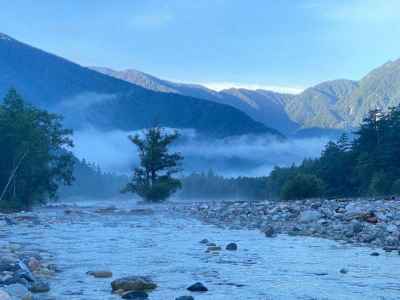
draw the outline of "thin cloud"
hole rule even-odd
[[[232,88],[241,88],[251,90],[255,90],[259,89],[278,92],[282,93],[297,94],[301,93],[304,89],[305,88],[295,87],[286,86],[268,85],[248,83],[226,82],[207,82],[205,83],[199,83],[197,84],[203,85],[210,89],[217,91],[219,91]]]

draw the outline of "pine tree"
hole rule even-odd
[[[144,132],[144,138],[137,134],[136,136],[128,136],[132,143],[136,145],[139,151],[140,166],[135,168],[132,180],[125,188],[122,192],[131,192],[136,194],[147,201],[156,202],[165,200],[181,187],[181,181],[172,176],[180,171],[181,162],[183,158],[179,153],[169,153],[168,148],[179,136],[178,132],[170,133],[166,133],[161,127],[155,127],[149,129]]]

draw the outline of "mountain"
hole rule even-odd
[[[26,99],[32,103],[53,111],[62,112],[66,117],[66,123],[76,129],[89,124],[104,129],[136,130],[155,124],[177,128],[192,128],[205,135],[217,137],[222,137],[245,134],[270,134],[281,137],[282,135],[275,130],[255,121],[241,111],[230,106],[183,95],[162,92],[146,89],[138,85],[103,74],[81,66],[65,59],[20,42],[4,34],[0,34],[0,95],[1,99],[12,86]]]
[[[338,111],[338,102],[342,99],[349,97],[358,87],[358,83],[350,80],[343,80],[327,81],[305,90],[288,101],[285,106],[285,110],[291,119],[302,125],[303,128],[311,128],[315,127],[324,128],[345,128],[345,123],[346,116]]]
[[[264,124],[269,127],[272,127],[284,133],[292,132],[300,126],[291,120],[285,111],[284,105],[293,95],[277,93],[263,90],[257,90],[255,91],[243,89],[229,89],[218,92],[197,84],[193,84],[177,83],[161,79],[146,73],[131,69],[119,71],[103,67],[91,67],[91,69],[99,72],[143,87],[155,91],[167,93],[173,93],[190,96],[232,106],[244,112],[255,120]]]
[[[325,132],[335,135],[341,132],[351,130],[358,127],[369,110],[379,108],[386,110],[400,103],[400,59],[387,63],[373,70],[359,81],[341,79],[323,82],[307,89],[296,95],[291,95],[262,90],[229,89],[217,92],[198,85],[181,84],[169,82],[135,70],[117,71],[95,68],[100,72],[158,91],[194,96],[216,102],[230,105],[244,112],[254,119],[267,125],[278,129],[286,134],[299,136],[315,134],[319,136]]]

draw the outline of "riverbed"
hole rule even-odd
[[[159,287],[150,294],[149,300],[169,300],[184,295],[192,295],[196,299],[210,300],[241,299],[257,300],[268,299],[400,299],[400,257],[397,252],[387,253],[381,251],[381,256],[371,256],[372,248],[354,246],[324,239],[299,236],[278,235],[274,238],[267,238],[257,230],[230,230],[203,223],[194,218],[180,216],[169,211],[165,205],[143,206],[124,200],[108,202],[86,202],[75,205],[42,208],[35,211],[41,221],[36,225],[20,224],[9,227],[6,237],[7,241],[21,243],[28,247],[48,252],[61,271],[51,281],[51,291],[42,299],[120,299],[119,295],[111,294],[110,282],[114,279],[130,275],[150,275]],[[113,271],[113,278],[102,279],[94,278],[85,273],[96,270]],[[196,282],[201,282],[210,290],[205,293],[190,293],[185,288]],[[221,246],[221,251],[206,253],[207,246],[198,242],[205,238]],[[151,208],[154,213],[125,213],[131,208]],[[120,209],[109,212],[98,213],[98,207],[106,207],[112,204]],[[224,246],[232,241],[238,244],[238,251],[227,251]],[[340,269],[346,269],[347,273],[341,273]]]

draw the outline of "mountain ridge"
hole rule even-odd
[[[183,95],[161,93],[149,90],[135,84],[96,72],[66,59],[18,41],[2,33],[0,41],[0,93],[1,100],[8,90],[13,87],[28,101],[35,105],[66,115],[68,123],[76,129],[89,124],[109,130],[136,130],[152,124],[156,121],[162,126],[181,128],[191,128],[209,136],[222,137],[244,134],[267,134],[282,138],[282,134],[275,130],[255,121],[241,111],[228,106],[210,101],[206,101]],[[166,107],[169,109],[167,114],[162,112]],[[125,118],[117,118],[118,114]],[[168,108],[168,104],[175,109]]]
[[[316,128],[338,130],[351,130],[358,127],[369,110],[379,108],[385,110],[400,103],[400,59],[386,62],[386,63],[372,70],[359,81],[344,79],[325,81],[306,89],[302,93],[294,95],[262,90],[249,90],[237,88],[226,89],[218,92],[199,85],[182,84],[170,82],[136,70],[128,69],[131,75],[124,79],[139,84],[143,84],[153,89],[169,88],[169,92],[178,93],[189,95],[194,94],[201,98],[229,105],[241,110],[254,119],[268,126],[272,126],[288,135],[300,130],[306,129],[310,130]],[[124,78],[124,71],[115,71],[108,69],[108,75]],[[138,74],[147,79],[139,83],[133,74]]]

